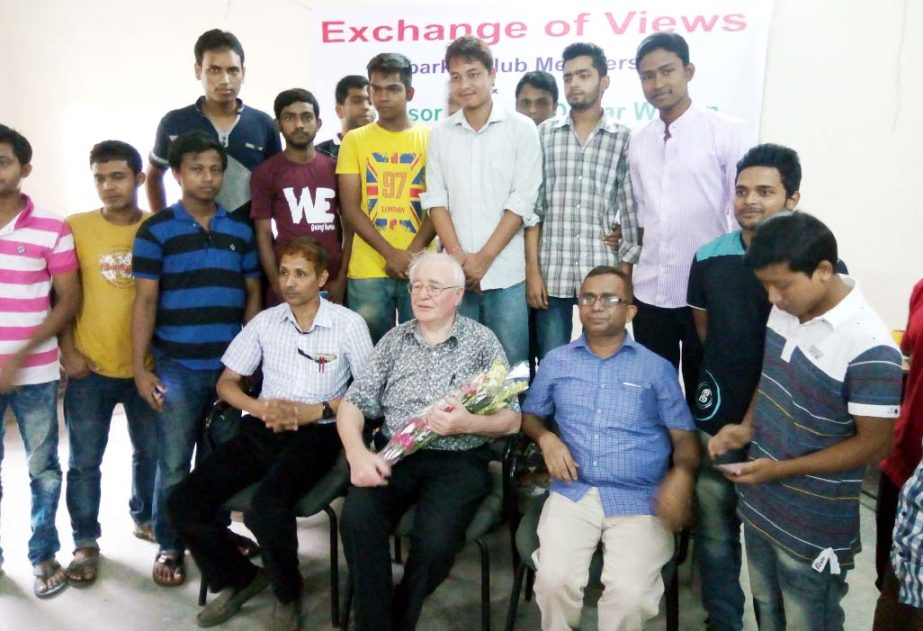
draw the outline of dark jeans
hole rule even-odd
[[[269,573],[275,595],[283,603],[292,602],[301,595],[302,581],[298,566],[298,546],[294,505],[333,465],[341,448],[335,424],[307,425],[294,432],[273,433],[257,420],[245,415],[238,435],[216,448],[184,481],[177,485],[167,501],[168,514],[190,551],[212,591],[216,592],[228,587],[241,588],[251,581],[257,570],[228,537],[228,531],[216,516],[221,505],[234,494],[254,483],[258,483],[250,508],[245,515],[245,522],[261,545],[264,565]]]
[[[132,471],[129,510],[134,521],[139,524],[150,524],[152,520],[152,505],[157,462],[157,431],[158,415],[139,394],[132,378],[113,378],[91,373],[84,378],[68,380],[64,401],[64,416],[69,435],[69,464],[67,474],[66,501],[70,516],[75,547],[98,547],[96,541],[102,535],[99,520],[101,464],[107,445],[113,411],[116,404],[121,403],[125,409],[132,448]]]
[[[889,563],[885,570],[881,592],[877,601],[873,625],[873,631],[923,631],[923,610],[899,602],[900,584]]]
[[[876,587],[881,590],[890,561],[890,556],[893,532],[896,519],[897,508],[899,501],[900,488],[896,487],[885,473],[879,472],[880,477],[876,507],[876,548],[875,552],[876,572]]]
[[[691,400],[695,394],[702,354],[702,346],[697,334],[689,307],[673,308],[662,308],[644,303],[636,299],[637,313],[632,323],[635,340],[672,363],[678,369],[682,358],[682,379],[687,400],[692,405]]]
[[[422,450],[395,465],[387,485],[380,487],[350,487],[343,511],[341,533],[355,596],[356,629],[386,631],[390,629],[411,630],[415,628],[425,599],[448,575],[456,555],[464,544],[466,530],[482,500],[490,490],[490,479],[487,468],[490,457],[490,447],[485,446],[469,451]],[[414,504],[417,505],[402,582],[392,589],[392,582],[389,535],[402,515]]]

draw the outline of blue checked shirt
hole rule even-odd
[[[896,521],[893,533],[893,544],[891,552],[891,562],[900,586],[899,602],[917,608],[923,608],[923,462],[921,462],[910,479],[906,482],[901,491]]]
[[[672,445],[668,429],[694,431],[694,423],[679,386],[676,371],[671,364],[635,341],[626,333],[623,345],[615,355],[602,360],[591,352],[584,337],[554,350],[544,358],[522,408],[524,413],[540,416],[554,415],[561,438],[578,464],[578,481],[568,483],[554,479],[550,489],[576,502],[592,487],[598,488],[606,516],[654,515],[654,494],[669,468]]]

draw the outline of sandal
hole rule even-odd
[[[257,542],[245,536],[236,533],[228,528],[227,533],[232,544],[237,547],[241,554],[248,558],[253,558],[260,554],[261,549]]]
[[[33,575],[36,577],[33,585],[33,593],[36,597],[41,599],[48,598],[62,591],[67,585],[67,581],[60,565],[57,561],[53,559],[33,566]],[[56,584],[51,581],[54,577],[60,578]]]
[[[166,553],[160,552],[156,558],[152,573],[152,577],[155,583],[160,586],[169,587],[182,585],[185,581],[186,575],[185,571],[184,558],[181,556],[175,556],[170,553]],[[160,571],[166,570],[169,577],[165,579],[158,576]]]
[[[75,556],[64,572],[66,578],[70,583],[76,587],[87,587],[94,583],[98,574],[99,552],[97,548],[78,548],[74,553]]]
[[[139,539],[151,542],[155,542],[152,524],[148,523],[143,524],[135,523],[133,530],[133,535]]]

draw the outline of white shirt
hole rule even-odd
[[[471,127],[460,110],[433,129],[429,139],[426,169],[426,192],[421,195],[422,208],[446,207],[452,220],[461,248],[470,254],[479,251],[494,232],[506,209],[522,217],[525,225],[535,224],[533,212],[542,176],[540,142],[534,122],[526,116],[506,109],[495,100],[487,123],[477,132]],[[520,229],[493,262],[480,283],[482,290],[507,288],[525,280],[524,230]]]
[[[670,140],[664,141],[666,126],[658,117],[632,136],[629,151],[630,174],[637,207],[639,225],[644,228],[640,258],[633,272],[634,294],[640,301],[663,308],[685,307],[690,268],[697,248],[734,229],[733,203],[736,180],[736,164],[744,152],[742,130],[739,124],[712,111],[693,105],[669,126]]]
[[[288,304],[284,303],[261,312],[254,317],[233,340],[222,358],[224,365],[241,375],[251,375],[262,362],[263,380],[260,399],[278,398],[312,404],[344,396],[351,379],[363,370],[371,357],[372,345],[366,322],[359,314],[322,298],[311,328],[302,332]],[[336,419],[327,419],[319,423],[333,423]]]

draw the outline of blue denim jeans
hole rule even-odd
[[[71,522],[75,548],[98,547],[96,540],[102,535],[99,520],[101,464],[107,444],[113,411],[116,404],[121,403],[125,410],[132,447],[132,477],[129,510],[134,521],[139,524],[149,524],[152,520],[153,495],[157,462],[157,429],[158,415],[139,394],[132,378],[114,378],[92,373],[83,378],[68,380],[64,401],[64,416],[69,435],[70,452],[67,476],[66,500]]]
[[[48,383],[20,386],[10,393],[0,395],[0,463],[3,456],[3,439],[5,424],[2,419],[8,407],[12,407],[26,451],[31,491],[31,535],[28,546],[28,559],[34,565],[52,559],[60,548],[58,535],[55,524],[56,514],[61,491],[62,475],[58,457],[57,392],[59,382],[55,380]],[[0,563],[3,558],[0,548]]]
[[[845,615],[840,603],[848,590],[845,568],[839,575],[830,574],[829,566],[819,573],[813,569],[810,562],[796,559],[760,533],[745,525],[744,530],[751,586],[759,631],[843,631]]]
[[[528,309],[525,297],[525,285],[524,281],[507,288],[488,290],[481,293],[466,291],[458,312],[483,324],[492,330],[499,340],[511,365],[528,360]]]
[[[548,296],[548,309],[534,309],[536,325],[537,347],[539,360],[543,359],[548,352],[571,341],[573,326],[573,310],[576,303],[576,298],[561,298]]]
[[[162,552],[182,552],[185,548],[177,532],[168,517],[166,500],[173,488],[189,474],[194,449],[202,434],[204,420],[211,404],[216,397],[215,386],[221,371],[199,371],[186,368],[160,353],[154,353],[155,372],[166,388],[163,408],[157,421],[157,474],[154,493],[153,514],[154,534]]]
[[[745,597],[740,584],[741,562],[741,522],[736,513],[737,499],[735,485],[716,469],[704,446],[710,436],[700,431],[699,436],[704,448],[695,488],[697,521],[694,540],[694,556],[701,580],[702,604],[708,615],[707,626],[708,631],[740,631],[743,627],[743,618]]]
[[[377,343],[397,322],[403,322],[413,318],[407,281],[398,279],[386,278],[354,279],[349,278],[347,288],[347,307],[361,315],[368,325],[373,344]]]

